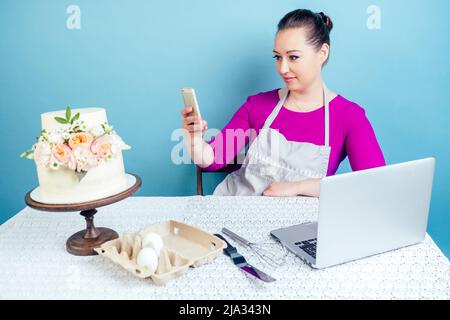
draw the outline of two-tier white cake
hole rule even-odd
[[[22,155],[35,160],[39,183],[39,187],[34,195],[37,200],[45,203],[64,204],[84,202],[99,199],[116,194],[126,189],[127,183],[122,154],[122,150],[129,148],[116,133],[108,123],[105,108],[93,108],[69,109],[45,113],[41,115],[42,127],[42,132],[36,144]]]

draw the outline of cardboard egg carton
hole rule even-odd
[[[99,248],[94,249],[97,253],[108,258],[139,278],[148,278],[158,285],[164,285],[170,280],[184,274],[190,266],[197,267],[210,262],[223,253],[223,249],[227,246],[225,242],[213,235],[202,230],[177,221],[170,220],[149,226],[139,231],[134,234],[124,233],[120,238],[106,242]],[[164,241],[164,246],[160,254],[156,271],[152,272],[149,268],[141,266],[137,264],[137,257],[139,252],[142,248],[141,240],[150,232],[154,232],[160,235]]]

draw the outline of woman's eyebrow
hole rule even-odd
[[[295,51],[300,52],[301,52],[301,50],[290,50],[285,53],[297,52]],[[273,50],[274,53],[278,53],[279,54],[277,51]]]

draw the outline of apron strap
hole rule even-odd
[[[289,91],[287,88],[288,87],[285,87],[281,89],[281,98],[278,103],[274,109],[271,113],[266,120],[264,124],[263,129],[268,129],[271,125],[274,120],[278,114],[286,99],[288,95]]]
[[[289,91],[287,87],[283,87],[281,93],[281,98],[278,103],[274,109],[268,117],[265,122],[262,129],[268,129],[278,114],[286,99],[288,95]],[[328,147],[329,145],[329,92],[324,82],[323,85],[323,96],[325,116],[325,141],[324,145]]]
[[[327,88],[324,82],[323,85],[323,96],[325,112],[325,146],[328,147],[329,145],[329,98],[330,96]]]

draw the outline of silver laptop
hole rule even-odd
[[[434,157],[414,161],[327,177],[321,180],[318,221],[301,224],[271,231],[271,235],[279,240],[291,251],[303,259],[314,268],[324,268],[418,243],[424,239],[427,225],[435,163]]]

